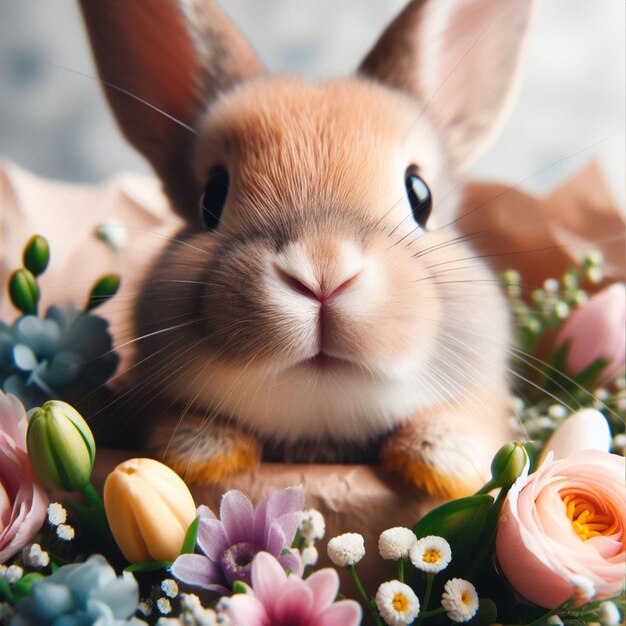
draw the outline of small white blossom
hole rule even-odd
[[[602,626],[617,626],[622,623],[620,612],[615,603],[613,602],[607,601],[600,604],[598,612],[598,617]]]
[[[175,580],[171,579],[164,579],[161,584],[161,589],[165,594],[168,598],[174,598],[178,595],[179,591],[178,585]]]
[[[57,526],[66,522],[67,518],[67,512],[65,508],[59,503],[54,502],[49,504],[47,511],[47,515],[48,521],[52,526]]]
[[[604,273],[601,268],[597,267],[590,267],[586,272],[586,278],[593,284],[599,284],[604,278]]]
[[[552,615],[554,616],[550,616],[547,620],[547,623],[552,626],[564,626],[563,622],[559,616],[557,615]]]
[[[344,567],[358,563],[365,556],[364,540],[363,536],[357,533],[346,533],[331,539],[328,543],[327,548],[327,552],[330,559],[336,566]]]
[[[479,606],[479,600],[474,586],[469,582],[463,579],[458,578],[454,578],[447,581],[444,587],[444,593],[442,594],[441,603],[446,612],[447,616],[454,622],[468,622],[476,613]]]
[[[192,613],[195,622],[194,626],[226,626],[230,620],[224,616],[217,616],[214,610],[209,609],[199,608]]]
[[[193,611],[198,608],[201,608],[201,603],[199,597],[195,594],[188,593],[183,593],[180,597],[180,601],[182,610]]]
[[[612,451],[619,453],[624,453],[623,452],[626,447],[626,435],[621,433],[614,436],[612,442]]]
[[[171,603],[169,599],[165,597],[160,597],[156,603],[157,608],[161,614],[166,615],[172,612],[172,608]]]
[[[452,557],[450,545],[444,538],[431,535],[420,539],[411,547],[409,555],[411,561],[416,568],[426,572],[435,573],[439,572],[446,568],[450,562]]]
[[[152,605],[150,600],[143,599],[139,601],[137,609],[143,616],[148,617],[152,614]]]
[[[23,568],[17,565],[10,565],[6,570],[5,577],[6,581],[10,584],[15,584],[21,579],[24,574]]]
[[[567,408],[561,404],[552,404],[548,409],[547,413],[551,418],[559,420],[563,419],[567,416],[568,412]]]
[[[559,289],[559,281],[553,278],[549,278],[544,281],[543,285],[543,289],[547,292],[552,293],[557,293]]]
[[[317,509],[310,509],[302,513],[302,517],[299,528],[301,534],[305,541],[309,542],[321,539],[324,537],[326,528],[324,517]]]
[[[58,538],[64,541],[70,541],[74,539],[75,535],[75,531],[73,527],[67,524],[59,524],[56,531]]]
[[[586,577],[581,575],[571,575],[570,581],[574,588],[574,599],[585,602],[591,600],[595,595],[595,587],[592,581]]]
[[[169,617],[160,617],[156,623],[156,626],[180,626],[184,623],[179,618],[173,617],[167,618]]]
[[[304,566],[314,566],[317,562],[319,557],[318,550],[312,545],[307,546],[302,550],[301,555]]]
[[[417,541],[416,537],[412,530],[404,527],[396,527],[385,530],[381,534],[378,541],[378,548],[380,555],[383,559],[396,561],[402,558],[408,558],[410,550]]]
[[[406,626],[412,622],[418,614],[420,609],[420,604],[418,598],[409,586],[397,580],[393,580],[381,584],[378,589],[375,598],[376,605],[380,614],[384,621],[389,626]]]
[[[559,319],[564,319],[568,317],[570,313],[570,308],[568,304],[562,301],[556,303],[554,310],[555,316]]]
[[[25,548],[22,553],[22,558],[26,564],[38,569],[46,567],[50,562],[50,555],[45,551],[43,551],[40,545],[35,543],[30,546]]]

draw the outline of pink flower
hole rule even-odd
[[[498,527],[496,539],[497,557],[504,575],[517,591],[528,600],[546,608],[553,608],[576,595],[579,581],[584,578],[594,586],[597,599],[609,597],[620,592],[624,586],[626,569],[625,536],[626,526],[625,461],[623,457],[589,449],[577,452],[562,460],[553,461],[550,456],[533,475],[521,477],[509,491]]]
[[[231,626],[356,626],[361,622],[362,612],[360,605],[351,599],[334,602],[339,588],[339,580],[337,572],[330,568],[319,570],[305,580],[293,574],[288,577],[278,561],[269,553],[261,552],[255,556],[252,566],[252,588],[248,594],[237,594],[227,599],[222,600],[222,613],[229,617]]]
[[[44,490],[35,480],[26,450],[26,436],[27,420],[24,407],[15,396],[6,395],[0,390],[0,563],[5,562],[31,540],[41,527],[45,519],[48,501]]]
[[[622,283],[615,283],[597,293],[584,305],[573,312],[564,324],[555,341],[557,349],[569,340],[570,345],[566,355],[565,364],[570,373],[577,374],[583,371],[597,359],[606,359],[608,363],[601,376],[601,381],[610,380],[624,368],[626,348],[626,286]]]

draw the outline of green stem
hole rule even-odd
[[[424,619],[434,613],[427,610],[429,605],[432,592],[433,583],[434,579],[434,574],[430,572],[427,573],[426,586],[423,601],[420,605],[422,609],[414,622],[416,626]],[[439,609],[434,610],[439,612]]]
[[[433,609],[433,610],[420,613],[419,618],[424,619],[437,615],[444,613],[447,610],[443,607],[439,607],[435,609]]]
[[[478,495],[487,494],[491,491],[501,486],[497,484],[491,479],[484,485],[484,486],[477,491],[474,495]]]
[[[352,565],[348,565],[348,570],[351,575],[355,585],[361,597],[373,616],[377,626],[384,626],[378,613],[371,604],[369,599],[363,587],[356,571],[356,568],[354,564],[350,564]]]
[[[397,565],[398,569],[398,578],[399,582],[404,583],[405,571],[405,567],[404,558],[401,557],[398,561]]]
[[[81,490],[82,494],[93,508],[101,515],[106,519],[106,514],[104,504],[101,498],[91,483],[92,482],[88,482]]]
[[[565,601],[565,602],[551,610],[547,613],[541,617],[528,624],[527,626],[543,626],[548,623],[547,620],[551,617],[560,613],[568,609],[571,604],[570,600]]]
[[[114,538],[109,525],[103,501],[92,484],[89,481],[80,491],[91,506],[94,514],[92,518],[92,522],[96,528],[104,542],[110,556],[117,559],[121,556],[120,550]]]

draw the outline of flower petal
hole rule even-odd
[[[275,622],[285,624],[307,624],[310,620],[313,609],[313,592],[299,579],[294,579],[290,578],[289,581],[293,581],[290,589],[286,589],[277,599],[272,616]]]
[[[301,576],[303,572],[303,565],[301,557],[299,551],[294,549],[290,549],[288,553],[282,554],[278,557],[278,561],[283,568],[290,570],[294,575]]]
[[[230,545],[222,524],[218,519],[211,519],[201,518],[198,530],[197,542],[200,548],[212,561],[219,562],[224,552]]]
[[[176,559],[170,568],[170,571],[175,578],[182,582],[220,593],[228,593],[228,589],[226,588],[221,567],[204,556],[195,554],[183,554]]]
[[[235,490],[231,490],[223,496],[220,507],[220,518],[229,541],[229,544],[248,542],[253,538],[254,530],[254,510],[251,502],[241,491]]]
[[[271,626],[269,618],[263,605],[256,597],[244,594],[236,594],[227,601],[227,606],[226,613],[230,620],[231,626]]]
[[[333,604],[321,613],[317,615],[315,619],[310,623],[310,626],[336,626],[340,624],[343,626],[359,626],[362,618],[362,611],[361,607],[356,601],[350,600],[343,600]]]
[[[337,571],[331,568],[326,568],[317,571],[305,580],[305,584],[312,590],[314,597],[314,605],[321,611],[331,605],[336,598],[339,588],[339,577]]]
[[[253,560],[251,573],[252,587],[256,596],[271,615],[273,608],[277,599],[277,594],[285,584],[287,577],[283,568],[279,562],[271,555],[265,552],[259,552]]]
[[[265,545],[268,537],[269,526],[272,521],[288,513],[296,512],[302,510],[304,506],[304,492],[303,487],[299,486],[284,489],[273,492],[261,501],[257,507],[255,515],[254,538],[254,542],[258,545]]]

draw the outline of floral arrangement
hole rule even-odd
[[[298,486],[273,492],[255,505],[242,491],[227,491],[217,512],[195,502],[185,483],[168,467],[152,459],[131,459],[118,465],[106,478],[102,500],[90,482],[97,447],[88,425],[63,394],[67,381],[54,385],[58,355],[68,351],[85,359],[85,353],[71,351],[73,326],[90,322],[93,301],[112,296],[111,279],[98,282],[83,312],[75,312],[68,327],[58,322],[70,316],[37,318],[37,277],[49,258],[45,240],[33,238],[26,248],[23,267],[10,277],[10,297],[23,314],[13,326],[0,325],[0,372],[5,393],[0,392],[0,621],[13,626],[77,624],[120,625],[341,626],[467,623],[472,624],[620,624],[625,613],[626,511],[623,414],[626,407],[624,316],[626,305],[624,284],[612,284],[589,297],[584,287],[601,281],[601,258],[592,253],[558,280],[549,280],[527,300],[521,298],[521,276],[507,271],[503,278],[521,336],[515,369],[518,381],[511,411],[520,428],[520,441],[504,445],[493,459],[490,479],[476,494],[439,505],[410,528],[391,527],[380,534],[377,555],[365,554],[363,536],[349,532],[329,539],[325,549],[334,567],[317,569],[318,549],[327,531],[322,513],[306,508],[303,489]],[[364,589],[358,567],[365,558],[395,561],[397,576],[374,589]],[[350,573],[355,586],[339,591],[339,568]],[[83,380],[79,359],[73,380]],[[24,345],[34,354],[28,362]]]

